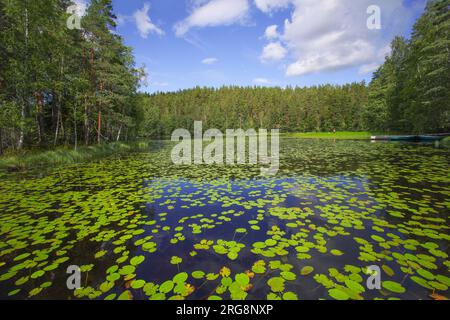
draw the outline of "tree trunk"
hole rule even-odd
[[[56,123],[55,134],[54,145],[56,146],[57,142],[58,142],[60,126],[63,136],[64,134],[63,130],[64,131],[62,119],[61,104],[61,100],[62,93],[59,92],[55,94],[56,100],[55,98],[56,109]],[[60,62],[60,67],[59,82],[60,80],[61,82],[64,77],[64,65],[65,59],[64,61],[64,56],[62,56]]]
[[[87,102],[87,99],[85,99],[85,103],[84,118],[84,135],[85,135],[84,139],[85,141],[85,145],[89,145],[90,126],[89,125],[89,110]]]
[[[73,108],[74,124],[74,149],[76,152],[77,148],[78,142],[77,130],[76,113],[76,109],[75,104]]]
[[[17,147],[20,151],[23,147],[24,141],[24,135],[25,117],[25,102],[22,102],[21,115],[22,122],[20,126],[19,140],[18,143]]]
[[[3,130],[4,129],[0,128],[0,155],[4,154],[3,153]]]
[[[38,134],[38,145],[42,145],[44,141],[44,136],[45,132],[44,131],[43,110],[43,96],[42,92],[39,91],[35,93],[36,101],[36,118]]]
[[[116,141],[118,142],[120,139],[121,134],[122,130],[122,125],[121,125],[118,132]]]
[[[24,97],[26,92],[22,92],[21,99],[21,119],[22,121],[20,126],[20,130],[18,143],[17,147],[19,150],[23,148],[25,131],[24,125],[25,127],[26,105],[26,101]],[[28,17],[28,9],[25,9],[25,59],[24,57],[26,70],[27,72],[28,56],[28,45],[29,29],[28,22],[29,24]],[[25,86],[27,85],[25,82]]]
[[[97,138],[97,143],[100,144],[101,144],[101,136],[102,120],[102,115],[101,111],[98,111],[98,121]]]
[[[56,125],[54,141],[54,145],[56,146],[58,141],[59,135],[59,130],[61,125],[62,127],[61,121],[62,123],[62,118],[61,113],[58,106],[57,113],[56,118],[57,116]]]
[[[63,115],[60,109],[59,113],[59,117],[60,131],[60,136],[65,137],[65,130],[64,126]]]

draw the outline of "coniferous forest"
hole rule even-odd
[[[140,72],[134,65],[132,50],[124,45],[121,37],[112,32],[116,24],[111,0],[93,0],[82,20],[83,30],[69,29],[66,25],[70,15],[66,13],[66,8],[73,2],[64,0],[26,1],[11,1],[1,0],[0,5],[0,54],[2,62],[0,68],[0,129],[2,150],[7,147],[20,149],[31,146],[42,146],[46,147],[63,144],[88,144],[108,142],[135,137],[137,116],[136,93]]]
[[[367,130],[379,132],[412,133],[450,132],[450,25],[448,1],[430,1],[423,15],[416,23],[410,40],[398,37],[392,41],[391,53],[375,74],[370,84],[324,85],[307,88],[290,87],[284,88],[251,87],[195,88],[178,92],[149,94],[138,93],[139,80],[144,76],[143,69],[135,67],[132,49],[124,45],[122,38],[114,33],[116,22],[111,0],[93,0],[82,20],[83,30],[71,30],[66,27],[68,16],[66,9],[72,3],[66,0],[24,1],[12,1],[0,0],[1,57],[0,74],[0,150],[42,146],[92,144],[134,139],[138,137],[155,137],[168,136],[176,127],[190,128],[195,120],[203,120],[208,126],[217,128],[236,127],[255,127],[278,128],[286,132],[298,132],[343,130],[348,131]]]

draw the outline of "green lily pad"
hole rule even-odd
[[[127,266],[122,267],[119,271],[120,274],[124,276],[126,276],[134,273],[136,269],[136,267],[131,265],[127,265]]]
[[[314,267],[310,266],[306,266],[302,268],[300,272],[302,276],[306,276],[312,273],[313,271],[314,273]]]
[[[281,272],[281,276],[286,280],[291,281],[296,280],[297,277],[296,274],[293,273],[288,271],[284,271],[286,272]]]
[[[130,260],[130,264],[134,266],[137,266],[142,263],[145,259],[145,257],[141,255],[142,256],[138,256],[134,257]]]
[[[383,281],[382,284],[383,288],[392,292],[401,294],[402,293],[406,292],[406,289],[400,284],[396,282],[392,281]]]
[[[178,265],[178,264],[182,263],[183,259],[177,256],[173,256],[170,261],[170,263],[174,265]]]
[[[250,280],[247,274],[242,273],[235,275],[235,281],[242,287],[244,287],[248,285],[250,281]]]
[[[284,291],[285,285],[285,279],[284,279],[280,277],[276,277],[269,279],[267,283],[273,292],[280,292]]]
[[[166,294],[172,291],[174,287],[174,282],[170,280],[167,281],[160,285],[159,290],[162,293]]]
[[[192,272],[192,277],[195,279],[203,279],[205,276],[205,272],[201,271],[196,271]]]
[[[173,281],[174,283],[179,284],[184,284],[188,278],[188,274],[185,272],[181,272],[174,276]]]
[[[287,292],[283,294],[283,300],[298,300],[298,298],[297,294],[296,294],[292,292]]]
[[[338,289],[334,288],[336,289],[330,289],[328,292],[329,296],[336,300],[349,300],[350,298],[350,297],[345,291]]]
[[[135,280],[131,283],[131,287],[134,289],[140,289],[144,287],[146,283],[144,280]]]

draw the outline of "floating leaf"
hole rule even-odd
[[[144,287],[146,283],[144,280],[135,280],[131,283],[131,287],[134,289],[140,289]]]
[[[297,278],[296,274],[293,273],[288,271],[284,271],[286,272],[281,272],[281,276],[286,280],[291,281],[295,280]]]
[[[118,300],[132,300],[133,298],[133,297],[130,291],[128,290],[126,291],[124,291],[118,298]]]
[[[335,256],[340,256],[344,254],[342,251],[335,249],[334,249],[330,251],[331,254]]]
[[[383,281],[382,284],[383,288],[395,293],[404,293],[406,290],[402,285],[396,282],[392,281]]]
[[[314,268],[311,266],[306,266],[302,268],[300,272],[302,276],[306,276],[310,274],[314,271]]]
[[[195,279],[201,279],[205,277],[205,272],[201,271],[196,271],[192,272],[192,277]]]
[[[295,293],[291,292],[287,292],[283,294],[283,300],[298,300],[298,296]]]
[[[177,256],[173,256],[170,261],[171,264],[176,265],[181,264],[183,260],[183,259]]]
[[[131,265],[127,265],[127,266],[122,267],[119,271],[120,274],[124,276],[126,276],[134,273],[136,269],[136,267]]]
[[[383,265],[382,268],[385,273],[389,276],[392,277],[394,275],[394,271],[388,266],[387,265]]]
[[[145,257],[141,255],[142,256],[138,256],[134,257],[130,260],[130,264],[134,266],[137,266],[141,264],[145,259]]]
[[[166,294],[173,290],[174,286],[174,282],[170,280],[168,280],[160,285],[159,290],[161,293]]]
[[[284,289],[285,279],[284,279],[280,277],[276,277],[269,279],[267,283],[273,292],[280,292],[284,291]]]
[[[330,289],[328,292],[329,296],[336,300],[346,300],[350,299],[350,297],[345,291],[338,289],[334,288],[336,289]]]
[[[250,280],[247,274],[243,273],[242,273],[235,275],[235,281],[242,287],[244,287],[248,285],[250,281]]]

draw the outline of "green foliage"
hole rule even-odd
[[[118,155],[133,152],[144,151],[148,151],[150,147],[149,142],[144,142],[126,143],[118,142],[109,144],[94,146],[87,146],[80,147],[76,150],[71,149],[64,147],[60,147],[52,151],[34,151],[26,150],[19,152],[12,156],[6,156],[0,159],[0,169],[12,168],[17,169],[25,169],[40,166],[50,166],[79,163],[91,161],[109,156],[114,154]]]
[[[364,112],[364,117],[368,129],[380,131],[388,130],[396,132],[421,133],[446,132],[450,130],[450,30],[448,1],[434,0],[428,2],[424,13],[415,24],[410,41],[400,37],[395,38],[391,45],[392,52],[375,74],[369,88],[369,100]]]
[[[71,2],[66,0],[20,1],[2,1],[0,3],[0,64],[0,154],[4,148],[17,148],[69,144],[76,145],[83,140],[86,145],[98,142],[123,140],[127,136],[134,136],[137,110],[134,97],[142,70],[135,69],[131,49],[125,46],[122,39],[114,33],[115,21],[111,0],[92,0],[81,22],[82,30],[71,30],[66,26],[69,15],[65,12]]]
[[[242,87],[203,88],[197,87],[193,89],[169,93],[158,93],[151,95],[143,94],[139,96],[138,100],[142,110],[143,119],[140,124],[139,135],[150,137],[169,137],[176,128],[185,128],[193,131],[193,120],[203,121],[204,128],[216,128],[223,131],[228,128],[279,128],[282,132],[337,131],[349,130],[354,131],[363,129],[361,112],[367,101],[367,89],[365,83],[353,83],[340,86],[325,85],[308,88],[293,87],[283,88]]]

